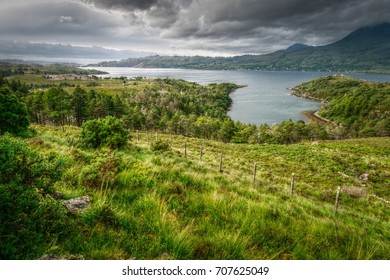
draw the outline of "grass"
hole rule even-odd
[[[81,175],[87,166],[94,166],[98,158],[105,159],[107,151],[86,149],[78,145],[79,128],[69,127],[63,128],[36,126],[37,135],[30,141],[30,145],[42,153],[56,152],[67,158],[69,162],[63,178],[55,187],[67,198],[88,194],[92,196],[92,207],[73,217],[76,225],[67,239],[53,243],[46,251],[72,257],[76,256],[88,259],[324,259],[390,259],[390,211],[389,204],[372,196],[377,196],[389,201],[390,163],[390,138],[382,138],[336,141],[309,142],[292,145],[261,145],[225,144],[209,140],[173,136],[173,145],[171,150],[153,151],[146,141],[146,134],[140,132],[138,142],[135,136],[128,147],[113,154],[119,164],[112,170],[96,171],[110,173],[111,179],[102,185],[100,179],[94,184],[83,184]],[[348,187],[341,195],[338,214],[334,216],[333,209],[337,186]],[[296,174],[294,194],[290,196],[289,191],[292,172]],[[256,161],[258,167],[257,180],[253,184],[253,165]],[[219,172],[219,155],[223,152],[223,170]],[[355,196],[352,188],[362,189],[363,194]],[[160,140],[169,141],[169,135],[159,134]],[[368,180],[359,180],[360,174],[368,174]],[[202,162],[199,153],[201,144],[204,153]],[[184,145],[187,141],[187,158],[184,157]]]

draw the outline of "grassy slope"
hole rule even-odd
[[[389,204],[371,195],[390,200],[389,184],[390,180],[390,138],[382,138],[304,143],[293,145],[235,145],[177,136],[173,136],[173,151],[153,152],[146,142],[146,134],[140,133],[138,142],[135,133],[130,148],[118,152],[116,158],[122,158],[121,168],[107,175],[107,180],[103,183],[85,185],[82,176],[88,168],[93,168],[94,159],[105,152],[77,148],[79,128],[68,128],[34,127],[38,132],[37,136],[30,140],[30,144],[44,154],[53,150],[66,156],[69,162],[63,180],[55,186],[68,198],[89,194],[93,197],[92,207],[76,216],[77,226],[67,240],[58,242],[45,251],[65,255],[80,255],[88,259],[157,259],[161,258],[182,259],[390,259],[390,211]],[[332,214],[337,186],[343,186],[338,215]],[[292,172],[297,173],[294,196],[289,195],[290,178]],[[253,162],[258,162],[257,183],[252,182]],[[219,172],[219,153],[224,152],[223,172]],[[188,157],[184,158],[183,149],[184,141],[188,142]],[[203,162],[199,162],[199,149],[201,143],[204,150]],[[368,174],[368,181],[357,178],[364,173]],[[167,134],[158,136],[168,141]]]
[[[354,128],[359,136],[388,136],[390,132],[389,122],[390,110],[390,85],[387,83],[371,82],[363,80],[354,79],[350,77],[342,75],[332,75],[334,76],[321,77],[311,81],[302,84],[295,87],[294,95],[317,100],[321,100],[325,102],[319,113],[327,119],[341,123]]]

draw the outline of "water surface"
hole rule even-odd
[[[288,95],[292,92],[288,88],[293,87],[299,84],[319,77],[334,74],[327,72],[296,72],[264,71],[229,71],[207,70],[177,69],[152,69],[136,68],[94,67],[96,69],[108,72],[108,75],[99,75],[103,77],[109,76],[116,77],[124,76],[130,78],[138,77],[155,78],[177,78],[205,85],[212,83],[232,82],[238,84],[247,86],[237,90],[231,94],[233,104],[228,114],[233,120],[251,124],[259,124],[266,123],[271,125],[277,123],[290,119],[294,121],[301,120],[305,120],[301,112],[311,110],[318,110],[322,104]],[[356,78],[374,81],[390,81],[390,75],[382,74],[363,74],[349,73],[347,74]]]

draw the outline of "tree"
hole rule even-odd
[[[233,137],[232,140],[233,143],[249,143],[249,138],[256,134],[256,126],[254,125],[245,125],[239,122],[235,125],[240,127]]]
[[[227,118],[222,122],[221,127],[218,131],[218,135],[219,139],[226,143],[230,142],[236,131],[236,128],[234,122],[229,118]]]
[[[128,131],[124,127],[122,121],[112,116],[109,116],[103,119],[94,119],[86,122],[82,125],[81,138],[84,145],[95,148],[106,146],[112,148],[119,148],[124,146],[130,138]]]
[[[0,135],[6,132],[15,133],[20,133],[26,130],[29,125],[28,112],[25,104],[19,101],[15,94],[14,95],[7,86],[0,87]]]
[[[45,112],[48,117],[49,121],[50,121],[55,125],[64,125],[68,122],[67,119],[71,114],[70,109],[70,101],[71,97],[66,91],[59,87],[54,87],[49,89],[45,92],[43,96],[43,100],[45,107]]]
[[[74,91],[72,96],[71,103],[71,104],[73,111],[75,122],[77,126],[81,126],[84,121],[85,121],[87,114],[87,95],[86,91],[79,86],[77,86]]]

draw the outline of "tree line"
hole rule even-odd
[[[72,125],[80,126],[87,121],[111,116],[121,120],[126,129],[134,130],[158,130],[193,137],[212,139],[225,142],[261,144],[265,143],[286,144],[307,140],[348,138],[355,135],[347,125],[332,123],[325,126],[315,123],[295,122],[287,120],[279,124],[270,126],[266,124],[258,125],[251,125],[233,121],[227,114],[232,102],[229,94],[238,87],[234,84],[227,83],[204,86],[176,79],[159,79],[149,80],[138,78],[134,80],[140,85],[116,94],[84,88],[77,86],[73,88],[54,87],[44,90],[33,91],[22,83],[18,82],[2,80],[2,85],[10,89],[18,99],[26,105],[29,119],[32,123],[57,126]]]

